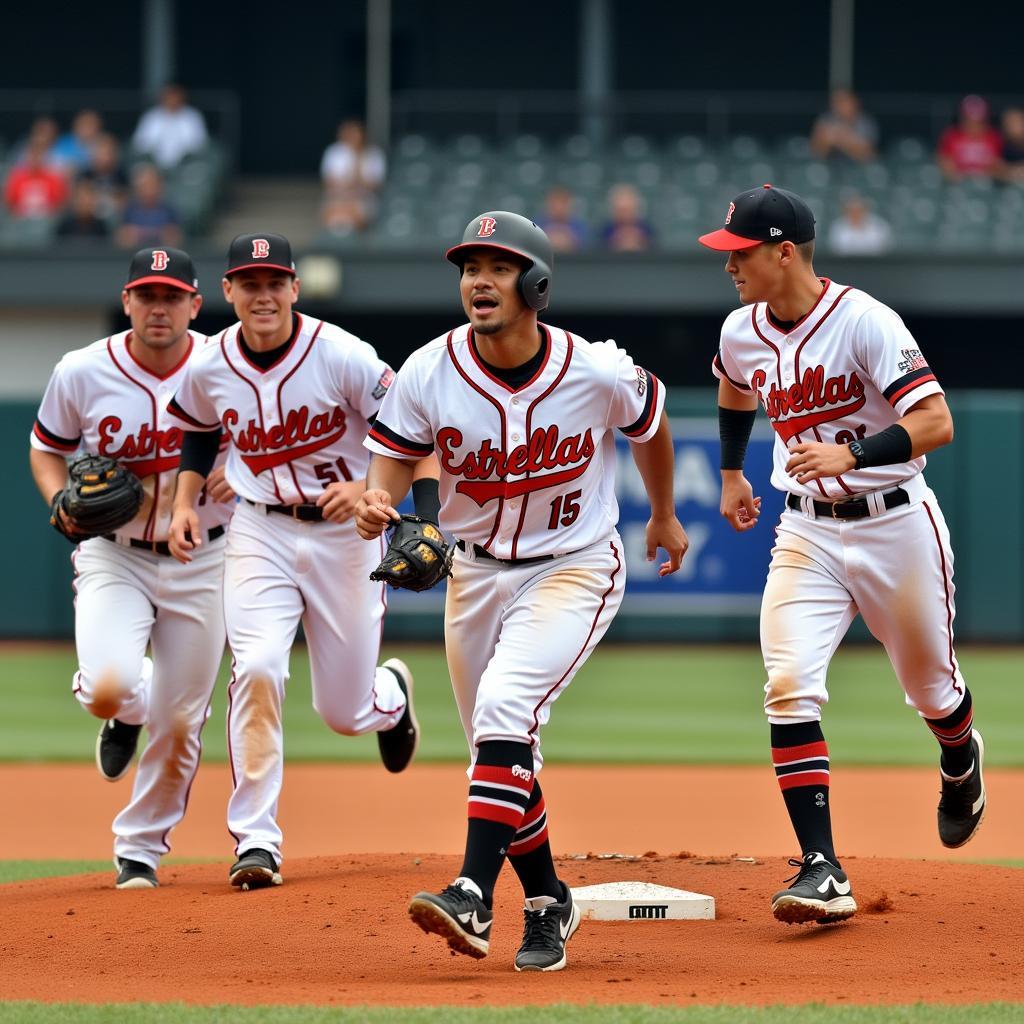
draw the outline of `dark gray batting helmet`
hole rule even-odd
[[[472,218],[464,232],[462,242],[446,251],[446,259],[461,267],[468,251],[477,248],[489,248],[511,253],[527,261],[529,265],[519,275],[518,286],[521,297],[527,306],[539,312],[548,307],[553,264],[553,251],[551,243],[545,232],[528,218],[506,211],[491,211]]]

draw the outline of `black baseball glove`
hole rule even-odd
[[[453,555],[439,528],[430,520],[414,515],[404,515],[393,530],[385,556],[369,578],[375,581],[384,581],[393,587],[418,591],[429,589],[450,575]]]
[[[92,537],[111,533],[134,518],[142,504],[144,493],[138,476],[109,457],[85,454],[77,457],[69,466],[68,483],[52,498],[50,523],[73,544]]]

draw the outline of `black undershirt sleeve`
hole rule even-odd
[[[721,454],[720,468],[724,470],[742,470],[748,444],[756,416],[756,410],[736,410],[719,406],[718,411]]]
[[[211,431],[183,431],[179,472],[190,471],[195,472],[206,478],[213,468],[220,446],[221,434],[219,430]]]
[[[427,477],[413,481],[412,489],[415,511],[417,515],[429,520],[435,524],[439,523],[440,500],[438,480]]]

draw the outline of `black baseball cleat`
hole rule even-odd
[[[142,725],[128,725],[115,719],[110,719],[103,724],[98,736],[96,746],[96,764],[101,775],[109,781],[114,782],[123,777],[128,771],[136,752],[140,733],[142,729]]]
[[[971,744],[974,755],[974,762],[968,775],[958,781],[949,778],[940,769],[941,783],[941,796],[937,812],[939,837],[943,845],[950,848],[956,848],[964,845],[972,839],[983,821],[987,800],[983,777],[984,743],[978,730],[972,730]]]
[[[515,970],[520,971],[558,971],[563,969],[567,963],[565,950],[566,944],[579,927],[581,915],[572,898],[571,892],[565,883],[560,883],[563,893],[561,903],[548,896],[527,899],[524,914],[525,919],[523,940],[515,958]]]
[[[811,923],[827,924],[838,922],[853,916],[857,909],[847,875],[818,852],[809,852],[800,860],[790,859],[788,864],[799,867],[798,873],[786,882],[794,882],[790,887],[776,893],[772,900],[772,911],[776,919],[785,923]]]
[[[459,878],[438,894],[419,892],[410,902],[408,912],[413,921],[425,932],[439,935],[445,938],[451,950],[478,959],[484,958],[488,954],[493,915],[475,890],[476,886],[468,879]]]
[[[232,886],[238,887],[243,891],[281,885],[283,880],[279,872],[277,863],[269,851],[259,848],[253,848],[240,855],[238,861],[230,868],[229,879]]]
[[[115,886],[119,890],[136,889],[147,889],[159,887],[155,870],[148,865],[131,859],[115,857],[114,864],[118,871]]]
[[[406,698],[406,708],[396,725],[389,730],[377,733],[380,756],[385,768],[391,773],[399,773],[405,770],[412,761],[418,746],[420,731],[413,704],[413,676],[406,664],[398,658],[392,658],[382,663],[381,667],[389,670],[395,675],[399,686]]]

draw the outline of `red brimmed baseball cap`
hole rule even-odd
[[[729,205],[723,228],[701,236],[697,239],[703,246],[720,251],[731,251],[748,249],[763,243],[776,243],[787,241],[798,244],[812,240],[815,236],[815,219],[808,205],[794,193],[765,183],[764,187],[740,193]]]
[[[228,277],[242,270],[262,268],[277,270],[294,275],[295,269],[289,241],[283,235],[267,233],[238,235],[230,244],[228,258],[228,266],[224,276]]]
[[[192,259],[187,253],[180,249],[165,247],[154,247],[139,250],[133,256],[129,267],[128,281],[123,287],[127,290],[146,284],[163,284],[192,293],[198,292],[198,283]]]

